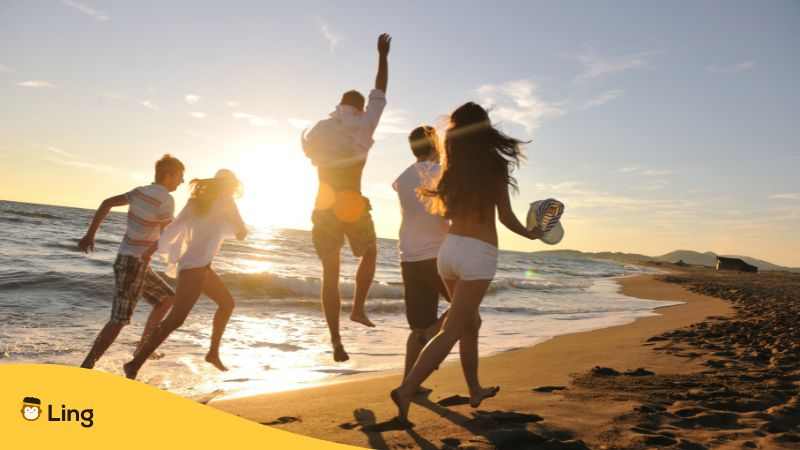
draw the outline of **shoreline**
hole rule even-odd
[[[643,367],[656,373],[694,373],[703,369],[692,359],[653,352],[645,340],[657,334],[683,327],[711,316],[724,316],[733,314],[730,304],[722,300],[693,293],[680,286],[655,280],[655,274],[615,278],[621,286],[620,294],[653,300],[682,301],[686,303],[657,308],[657,315],[639,318],[628,324],[557,336],[541,343],[481,358],[480,375],[484,386],[499,385],[503,388],[496,398],[486,400],[481,408],[538,415],[535,426],[551,428],[563,441],[578,437],[585,439],[616,415],[629,408],[630,404],[611,405],[606,402],[569,398],[560,388],[548,393],[536,392],[535,388],[544,386],[567,387],[575,374],[590,371],[595,365],[627,370]],[[395,445],[410,445],[422,447],[440,447],[442,438],[460,442],[474,441],[488,445],[496,441],[471,423],[477,419],[468,405],[444,407],[434,402],[456,395],[467,395],[459,364],[445,364],[424,384],[435,390],[426,398],[417,398],[412,405],[410,420],[418,425],[412,430],[392,430],[391,423],[385,423],[397,413],[387,394],[400,383],[401,373],[366,374],[362,377],[288,391],[246,396],[220,396],[211,400],[208,405],[260,423],[274,425],[291,432],[362,447],[387,447]]]
[[[357,371],[339,374],[323,379],[308,383],[297,384],[284,389],[254,388],[248,388],[225,390],[217,390],[198,394],[188,397],[205,405],[215,399],[223,399],[247,397],[307,389],[368,378],[392,375],[402,373],[404,367],[400,366],[395,368]],[[567,335],[585,333],[612,327],[623,326],[633,323],[643,318],[657,316],[660,309],[677,305],[673,304],[664,304],[651,309],[633,310],[624,311],[628,314],[619,316],[621,323],[606,324],[598,327],[585,330],[573,330],[550,336],[530,344],[524,343],[519,346],[510,347],[481,356],[482,359],[540,345],[557,337]],[[667,274],[665,270],[661,269],[655,273],[649,274],[632,274],[615,276],[607,278],[600,278],[593,280],[594,284],[601,283],[616,285],[615,292],[621,295],[636,298],[642,298],[624,294],[622,280],[636,277],[650,275],[655,276]],[[458,356],[449,355],[447,360],[443,362],[441,366],[447,366],[458,362]],[[639,316],[635,315],[635,311],[647,311],[647,315]]]

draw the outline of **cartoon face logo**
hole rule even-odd
[[[41,411],[41,403],[40,399],[33,397],[26,397],[23,399],[23,403],[21,411],[24,419],[28,421],[34,421],[38,419],[40,415]]]

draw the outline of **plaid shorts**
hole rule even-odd
[[[357,257],[363,256],[366,252],[376,241],[376,235],[373,222],[369,211],[372,209],[369,200],[359,195],[348,201],[338,201],[332,208],[314,210],[312,214],[312,240],[317,254],[322,260],[338,252],[344,244],[344,237],[347,236],[353,255]]]
[[[151,269],[148,264],[143,262],[134,256],[126,255],[118,255],[113,266],[115,277],[115,289],[112,306],[111,321],[123,325],[129,324],[139,298],[142,297],[154,307],[162,304],[165,300],[174,295],[174,291],[170,288],[168,284]]]

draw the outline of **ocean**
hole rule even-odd
[[[357,262],[347,248],[342,252],[341,288],[343,301],[342,338],[351,360],[341,364],[333,362],[328,333],[319,302],[321,265],[315,256],[309,231],[253,226],[246,241],[226,240],[213,265],[236,298],[236,308],[223,339],[221,357],[231,370],[221,373],[202,359],[207,351],[215,304],[203,296],[185,323],[158,350],[164,358],[146,363],[139,374],[139,380],[193,399],[215,393],[242,393],[277,391],[297,388],[348,375],[402,369],[407,329],[396,240],[379,239],[377,274],[367,302],[367,312],[377,328],[367,328],[347,320]],[[96,237],[96,253],[84,254],[76,246],[91,220],[94,210],[0,201],[0,363],[41,363],[79,366],[109,316],[114,283],[112,264],[125,228],[125,213],[111,212]],[[676,303],[636,299],[622,295],[613,277],[654,272],[644,267],[580,257],[500,251],[497,276],[481,306],[483,325],[480,335],[480,354],[484,356],[540,343],[555,336],[624,324],[655,313],[655,308]],[[132,320],[95,368],[120,375],[122,364],[130,359],[151,307],[141,300]],[[174,281],[164,276],[159,262],[153,266],[174,287]],[[457,360],[457,347],[447,360]]]

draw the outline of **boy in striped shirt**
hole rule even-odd
[[[113,207],[129,205],[126,231],[113,266],[115,277],[115,290],[112,305],[111,318],[100,332],[81,366],[85,368],[93,368],[96,362],[114,341],[123,327],[129,323],[139,298],[143,297],[153,307],[134,355],[150,333],[158,324],[172,304],[174,292],[149,266],[150,258],[156,250],[161,232],[174,219],[174,200],[171,195],[184,180],[184,165],[176,158],[168,154],[155,163],[155,183],[138,187],[124,194],[108,198],[100,205],[86,234],[77,244],[83,252],[94,251],[94,237],[100,225]]]

